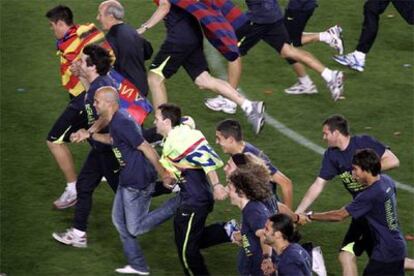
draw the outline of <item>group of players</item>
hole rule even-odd
[[[93,192],[104,177],[115,193],[111,220],[119,232],[127,262],[126,266],[116,269],[117,273],[149,274],[149,269],[136,238],[174,216],[174,235],[179,256],[185,275],[209,275],[200,250],[220,243],[233,242],[242,246],[238,256],[238,272],[242,275],[257,275],[277,273],[281,275],[312,275],[312,263],[310,255],[297,243],[298,237],[293,223],[304,224],[313,220],[337,221],[352,215],[352,221],[341,248],[339,257],[344,275],[357,275],[356,257],[366,251],[371,258],[363,274],[370,275],[399,275],[404,274],[405,242],[401,235],[398,223],[394,182],[380,171],[398,167],[399,159],[387,148],[370,136],[351,136],[346,119],[339,115],[330,116],[323,124],[323,133],[329,147],[324,156],[320,173],[305,195],[295,212],[292,211],[292,181],[274,166],[263,152],[244,140],[239,122],[230,119],[220,122],[216,128],[216,143],[231,157],[224,167],[228,185],[222,185],[216,171],[223,166],[223,162],[191,120],[182,116],[180,107],[168,103],[165,82],[182,66],[198,87],[216,92],[223,97],[208,99],[204,104],[212,110],[234,113],[237,105],[241,107],[257,135],[264,125],[264,102],[248,100],[236,90],[241,76],[241,56],[262,39],[292,64],[299,82],[285,91],[290,94],[317,93],[316,88],[304,70],[304,64],[320,73],[325,80],[333,100],[339,100],[343,94],[343,72],[328,69],[309,53],[294,47],[313,41],[323,41],[343,53],[340,26],[335,26],[322,33],[302,35],[306,23],[316,6],[316,1],[290,1],[285,16],[275,0],[246,0],[248,9],[246,22],[231,33],[239,42],[239,54],[229,60],[229,82],[211,77],[203,50],[203,31],[194,15],[176,0],[159,0],[157,9],[151,17],[136,30],[122,21],[125,12],[121,2],[110,0],[99,4],[97,19],[100,23],[105,35],[92,24],[75,25],[70,7],[56,6],[45,14],[57,39],[57,45],[61,60],[62,83],[71,95],[71,101],[50,131],[47,143],[68,183],[64,193],[53,203],[58,210],[76,205],[73,226],[63,233],[53,233],[53,237],[61,243],[78,247],[87,247],[87,221],[91,209]],[[127,79],[144,99],[151,92],[155,115],[155,128],[144,129],[120,106],[119,85],[111,76],[110,71],[115,71]],[[322,191],[326,183],[338,175],[355,200],[340,210],[314,214],[305,212]],[[242,224],[239,229],[234,220],[204,226],[208,215],[213,209],[214,201],[227,198],[242,211]],[[167,30],[166,38],[152,62],[147,76],[144,62],[152,56],[152,46],[141,35],[164,19]],[[78,176],[75,171],[72,156],[65,142],[81,142],[86,140],[90,143],[91,149]],[[174,195],[156,209],[149,211],[151,197],[172,191]],[[161,158],[150,143],[160,140],[162,147]],[[276,197],[276,185],[281,186],[282,200]],[[214,16],[224,20],[226,16],[216,10]],[[412,260],[406,258],[405,267],[413,267]],[[218,1],[230,5],[233,11],[238,9],[229,1]],[[187,1],[199,8],[199,1]],[[240,21],[245,16],[240,12]]]

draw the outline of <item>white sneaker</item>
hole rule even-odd
[[[235,237],[234,236],[235,232],[236,232],[240,231],[240,227],[237,224],[236,220],[234,219],[232,219],[224,224],[224,226],[223,226],[228,236],[233,243],[235,241]]]
[[[224,113],[231,114],[235,114],[237,109],[237,104],[232,101],[227,99],[220,95],[218,96],[213,98],[209,98],[204,101],[205,106],[211,110],[216,111],[223,111]]]
[[[75,233],[73,228],[70,228],[65,231],[67,232],[58,233],[56,232],[52,233],[53,238],[58,241],[62,243],[67,245],[71,245],[74,247],[82,248],[86,248],[87,246],[87,238],[86,234],[82,236],[79,236]]]
[[[318,93],[316,86],[312,82],[310,85],[306,85],[299,82],[296,82],[295,84],[288,88],[284,90],[285,92],[285,93],[293,95],[308,94],[313,94]]]
[[[312,248],[312,271],[319,276],[325,276],[328,274],[327,273],[322,252],[320,246],[318,246]]]
[[[330,34],[331,38],[329,42],[328,41],[328,45],[338,51],[339,55],[342,55],[344,51],[344,44],[342,38],[342,29],[340,26],[336,25],[327,30],[326,32]]]
[[[337,55],[333,57],[334,60],[339,63],[343,65],[347,66],[352,69],[357,71],[362,72],[364,71],[365,61],[365,59],[360,59],[352,52],[346,55]]]
[[[59,209],[63,209],[68,208],[75,205],[77,201],[77,195],[76,190],[67,189],[69,188],[67,187],[66,186],[64,193],[56,200],[55,200],[53,204],[55,208]]]
[[[148,275],[150,274],[149,271],[143,271],[137,270],[133,268],[129,265],[124,266],[126,267],[120,268],[115,269],[115,272],[123,274],[133,274],[144,275]]]
[[[327,84],[328,89],[330,90],[332,99],[335,101],[339,100],[343,95],[344,91],[344,83],[343,85],[344,77],[343,72],[339,71],[333,71],[333,73],[332,80],[329,82]]]
[[[249,122],[252,126],[253,130],[256,135],[259,134],[263,127],[265,122],[264,114],[265,112],[265,106],[264,102],[260,101],[253,101],[252,104],[252,111],[248,114],[246,114]]]

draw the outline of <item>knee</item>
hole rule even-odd
[[[294,50],[293,46],[289,45],[290,44],[285,43],[280,52],[280,56],[285,59],[293,59],[293,56]]]
[[[194,82],[197,86],[198,88],[202,90],[210,88],[213,81],[214,80],[209,73],[205,72],[204,72],[197,77]]]
[[[147,78],[149,86],[152,87],[161,85],[164,79],[159,75],[155,73],[150,71]]]

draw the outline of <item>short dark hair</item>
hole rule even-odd
[[[102,47],[98,45],[94,44],[89,44],[91,45],[87,45],[83,50],[83,53],[88,56],[86,60],[87,66],[91,66],[95,65],[96,67],[97,73],[102,76],[107,74],[111,67],[111,63],[112,59],[108,51]]]
[[[373,176],[377,176],[381,171],[381,160],[377,153],[372,149],[365,149],[357,150],[352,159],[352,164],[360,167],[363,171],[370,172]]]
[[[218,123],[216,130],[220,132],[227,140],[228,137],[232,137],[238,142],[243,140],[243,136],[241,126],[239,122],[239,121],[232,119],[227,119]]]
[[[59,5],[49,10],[45,15],[48,19],[50,21],[55,23],[60,20],[64,22],[69,26],[73,25],[73,14],[70,8],[66,6],[62,5]]]
[[[348,136],[350,133],[349,129],[349,125],[346,119],[343,115],[337,114],[336,114],[329,117],[323,122],[322,126],[326,125],[329,129],[332,132],[336,130],[337,130],[342,134],[346,136]]]
[[[295,228],[292,220],[288,215],[280,213],[273,215],[268,219],[272,222],[272,227],[274,231],[279,231],[281,232],[284,239],[289,241],[290,242],[297,242],[299,241],[301,237],[299,233],[297,232]]]
[[[181,123],[181,111],[180,107],[174,104],[170,103],[164,103],[166,104],[162,104],[157,108],[160,109],[163,119],[170,119],[173,128]]]

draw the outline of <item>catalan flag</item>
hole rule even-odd
[[[171,4],[181,8],[192,14],[199,22],[207,39],[227,60],[232,61],[239,57],[239,50],[237,44],[238,42],[234,30],[239,28],[248,21],[247,16],[229,0],[169,0]],[[155,4],[159,1],[154,0]]]
[[[82,53],[84,47],[89,44],[98,43],[104,43],[104,35],[95,25],[91,23],[92,24],[76,25],[72,26],[67,32],[62,39],[57,40],[58,55],[60,55],[60,69],[62,84],[68,91],[68,92],[74,96],[78,95],[85,90],[79,79],[71,73],[70,68],[72,62],[78,59]],[[102,46],[108,49],[109,44]]]
[[[150,103],[147,98],[143,96],[138,88],[127,79],[119,73],[113,69],[109,72],[109,76],[115,81],[119,94],[120,102],[120,108],[126,110],[134,119],[139,125],[142,125],[148,114],[152,111],[152,107]]]

